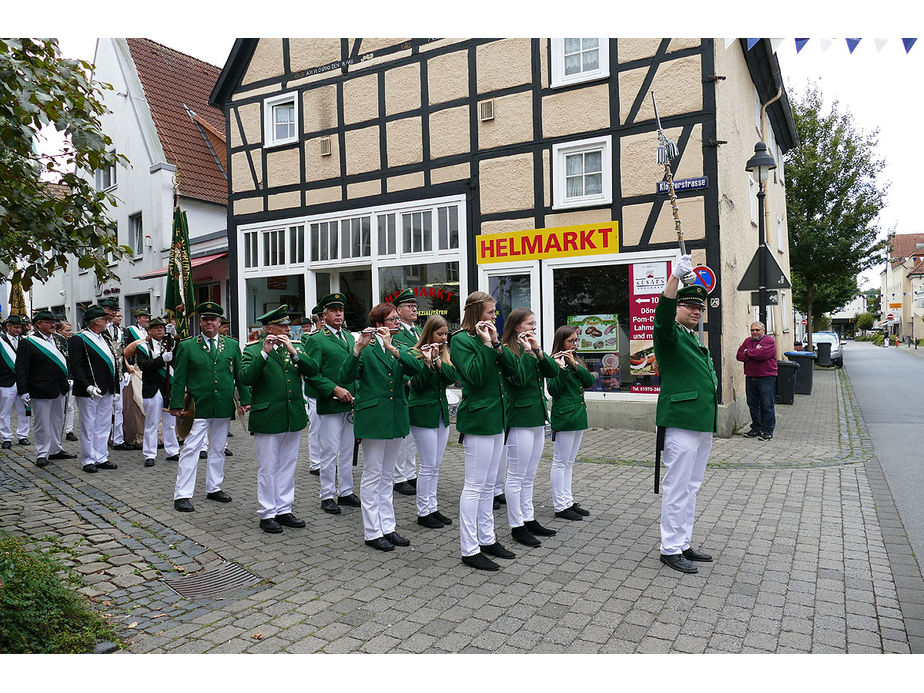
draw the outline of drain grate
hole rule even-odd
[[[236,590],[253,586],[259,583],[262,579],[236,563],[226,562],[215,568],[198,574],[186,576],[174,579],[163,579],[164,583],[182,597],[192,599],[210,598]]]

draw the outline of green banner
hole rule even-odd
[[[165,309],[176,319],[177,337],[182,340],[190,335],[189,319],[195,310],[189,243],[189,234],[186,214],[176,205],[174,211],[173,233],[168,266],[165,302]]]

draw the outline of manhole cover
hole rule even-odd
[[[259,583],[261,579],[241,566],[231,562],[227,562],[215,568],[201,573],[173,579],[163,579],[165,584],[184,598],[195,599],[209,598],[239,589],[253,586]]]

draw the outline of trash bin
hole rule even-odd
[[[775,402],[778,404],[785,404],[790,405],[794,404],[795,384],[797,373],[800,369],[800,364],[792,361],[777,361],[778,371],[776,382],[776,389]]]
[[[791,351],[784,354],[789,360],[798,364],[799,368],[796,374],[794,392],[798,394],[810,395],[812,390],[813,370],[814,362],[816,358],[815,354],[811,352],[801,352]]]
[[[832,366],[831,353],[832,344],[829,342],[819,342],[817,345],[818,352],[817,357],[817,362],[819,366]]]

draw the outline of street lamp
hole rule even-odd
[[[759,184],[759,188],[757,196],[758,204],[758,253],[761,257],[758,262],[759,306],[759,320],[766,328],[767,324],[766,313],[767,298],[766,285],[766,245],[764,215],[764,202],[765,196],[764,185],[769,176],[769,172],[777,167],[772,155],[768,154],[767,145],[760,140],[755,146],[753,156],[747,161],[745,170],[750,173],[756,172]]]

